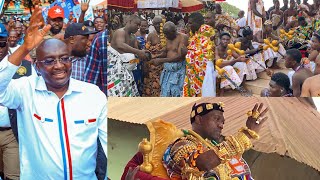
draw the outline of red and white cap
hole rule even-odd
[[[58,6],[53,6],[53,7],[49,9],[48,14],[48,16],[52,19],[57,18],[61,17],[59,18],[64,18],[64,11],[62,7]]]

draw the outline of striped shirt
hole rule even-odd
[[[106,29],[105,31],[98,33],[95,37],[92,43],[92,45],[89,53],[87,57],[85,76],[85,80],[83,81],[95,84],[107,95],[107,48],[108,36],[108,32]]]

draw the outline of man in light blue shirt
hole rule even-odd
[[[70,78],[72,66],[72,59],[64,42],[56,39],[42,40],[52,26],[46,24],[43,29],[39,30],[41,23],[41,8],[37,6],[31,18],[30,27],[25,36],[25,42],[11,55],[5,58],[0,64],[0,105],[13,109],[17,109],[17,114],[18,124],[21,179],[76,179],[78,180],[97,179],[95,174],[97,147],[97,138],[99,138],[105,153],[107,154],[107,98],[97,86]],[[19,67],[23,58],[35,47],[37,47],[36,58],[35,62],[37,71],[41,76],[24,77],[17,80],[12,80],[13,76]]]

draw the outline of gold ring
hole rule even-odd
[[[259,122],[257,119],[256,124],[260,124],[260,120]]]
[[[257,119],[260,115],[261,114],[257,111],[255,111],[254,113],[253,111],[252,117],[255,119]]]
[[[252,115],[252,111],[248,111],[247,114],[248,117],[251,117]]]

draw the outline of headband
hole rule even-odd
[[[220,102],[218,103],[203,103],[196,105],[195,103],[193,107],[192,106],[191,116],[190,114],[191,119],[191,123],[193,123],[195,121],[195,117],[198,115],[203,116],[214,110],[215,110],[219,111],[224,112],[223,107],[224,109],[224,103]]]

